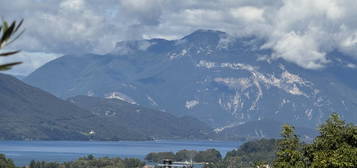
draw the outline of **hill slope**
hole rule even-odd
[[[13,77],[4,74],[0,74],[0,139],[13,140],[85,140],[93,139],[94,140],[149,140],[153,138],[182,138],[195,137],[190,134],[197,135],[195,124],[196,120],[190,119],[179,119],[169,114],[168,116],[160,112],[147,110],[150,115],[157,118],[150,118],[155,121],[162,119],[167,122],[179,124],[178,122],[183,122],[187,123],[186,127],[178,128],[176,124],[172,127],[164,127],[153,136],[149,136],[148,132],[144,132],[140,129],[151,128],[152,123],[148,122],[144,123],[137,123],[138,126],[132,129],[128,123],[134,123],[139,120],[130,114],[134,108],[126,103],[122,103],[118,108],[121,108],[121,114],[128,114],[119,120],[99,116],[89,111],[78,107],[72,103],[62,100],[39,89],[32,87]],[[183,132],[186,128],[192,132]],[[182,131],[176,135],[177,129]],[[109,99],[108,102],[114,102]]]
[[[124,125],[129,128],[133,131],[155,139],[162,138],[170,138],[168,139],[176,138],[180,139],[185,138],[207,138],[206,136],[211,130],[207,125],[198,120],[191,117],[183,117],[179,118],[172,115],[168,113],[150,109],[135,105],[116,99],[107,99],[94,97],[82,96],[76,96],[67,100],[82,108],[91,111],[95,115],[108,121],[113,123],[113,128],[117,124]]]
[[[130,131],[125,127],[117,127],[117,129],[110,129],[110,126],[101,123],[107,123],[103,120],[99,119],[88,111],[82,109],[68,102],[64,101],[41,90],[27,85],[11,76],[0,74],[0,131],[1,139],[22,140],[26,139],[31,140],[41,139],[42,140],[79,140],[98,139],[102,140],[127,139],[148,139],[144,136]],[[97,134],[89,136],[89,132],[93,130]]]

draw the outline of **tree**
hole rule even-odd
[[[194,161],[199,162],[209,162],[213,163],[221,161],[222,157],[219,151],[215,149],[207,149],[206,151],[202,151],[198,152],[196,156],[194,157]]]
[[[259,165],[271,165],[272,162],[275,158],[276,148],[277,144],[277,140],[273,139],[260,139],[258,140],[254,140],[247,142],[243,144],[237,149],[227,153],[225,157],[224,161],[226,164],[225,168],[226,167],[256,167]]]
[[[295,130],[293,126],[288,125],[284,125],[281,134],[282,138],[278,143],[278,148],[276,154],[276,158],[273,164],[275,168],[288,168],[286,167],[293,168],[301,168],[306,167],[304,160],[304,156],[301,147],[298,136],[295,134]]]
[[[15,166],[12,160],[5,157],[5,155],[1,154],[0,155],[0,168],[15,168]]]
[[[183,150],[179,151],[176,153],[175,160],[178,161],[192,161],[195,156],[196,156],[198,152],[194,150]]]
[[[305,152],[310,155],[307,155],[311,163],[311,167],[328,168],[339,168],[343,167],[346,168],[351,167],[356,167],[357,163],[357,127],[352,124],[347,124],[342,120],[341,120],[339,115],[335,113],[331,115],[329,119],[323,124],[319,128],[320,132],[320,136],[315,138],[313,144],[308,146],[309,151]]]
[[[357,163],[357,127],[352,124],[346,124],[345,121],[341,120],[339,115],[335,113],[331,115],[329,119],[323,124],[319,128],[320,135],[315,138],[312,144],[300,144],[298,137],[294,133],[293,127],[286,125],[283,127],[282,138],[278,144],[278,151],[276,154],[276,158],[274,162],[274,167],[301,167],[324,168],[349,168],[356,167]]]
[[[8,22],[4,21],[0,27],[0,49],[2,49],[20,37],[23,32],[22,30],[19,34],[18,32],[23,22],[23,20],[22,20],[18,23],[15,21],[13,21],[9,26]],[[12,68],[14,66],[23,63],[21,62],[9,62],[11,63],[1,64],[0,65],[0,71],[8,70]],[[5,57],[10,56],[16,54],[20,52],[20,50],[15,50],[17,51],[12,51],[4,52],[0,53],[1,58],[2,57]]]
[[[123,160],[123,161],[125,165],[125,167],[132,168],[140,168],[146,165],[145,164],[145,163],[138,159],[134,158],[127,158]]]
[[[160,162],[165,159],[169,159],[174,160],[175,158],[175,154],[172,152],[154,152],[147,154],[145,158],[145,160],[153,162]]]

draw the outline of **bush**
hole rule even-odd
[[[175,160],[178,161],[193,161],[194,157],[198,154],[198,152],[194,150],[183,150],[179,151],[176,153]]]
[[[273,139],[261,139],[259,140],[255,140],[247,142],[243,144],[237,149],[227,153],[225,159],[226,165],[238,165],[242,167],[255,167],[255,165],[263,164],[270,164],[275,158],[275,154],[276,150],[277,140]]]
[[[149,153],[145,158],[145,160],[153,162],[160,162],[165,159],[170,159],[175,160],[175,154],[172,152],[152,152],[154,153]]]
[[[142,167],[146,164],[138,159],[128,158],[129,159],[111,158],[106,157],[102,158],[96,158],[92,155],[88,155],[87,157],[80,158],[77,160],[69,162],[61,163],[52,162],[36,161],[32,161],[30,164],[29,168],[140,168]]]
[[[215,149],[209,149],[205,151],[202,151],[198,152],[198,154],[194,157],[194,161],[199,162],[217,162],[221,161],[222,157],[220,153],[220,152]]]
[[[6,157],[4,154],[0,154],[0,168],[15,168],[15,166],[12,160],[7,158]]]

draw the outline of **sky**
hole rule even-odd
[[[155,38],[178,39],[198,29],[208,29],[224,31],[234,36],[241,37],[253,35],[266,41],[262,48],[272,49],[273,53],[270,57],[281,58],[307,69],[320,69],[330,62],[325,55],[331,51],[337,50],[357,59],[357,0],[352,0],[0,0],[0,17],[8,21],[24,19],[24,35],[6,49],[22,49],[21,53],[15,56],[0,60],[0,63],[12,61],[23,61],[23,64],[9,72],[16,75],[27,75],[42,65],[49,61],[66,54],[89,53],[105,54],[111,51],[117,42],[125,40],[133,40]]]

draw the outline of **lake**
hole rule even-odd
[[[210,148],[214,148],[220,151],[223,156],[228,152],[240,146],[243,142],[235,141],[192,141],[170,140],[161,140],[159,141],[119,141],[115,142],[111,141],[0,141],[0,153],[4,153],[9,158],[13,159],[17,166],[22,166],[27,165],[32,160],[56,161],[59,162],[69,161],[91,154],[97,157],[123,157],[121,158],[132,157],[142,159],[150,152],[176,152],[183,149],[192,150],[205,150]]]

